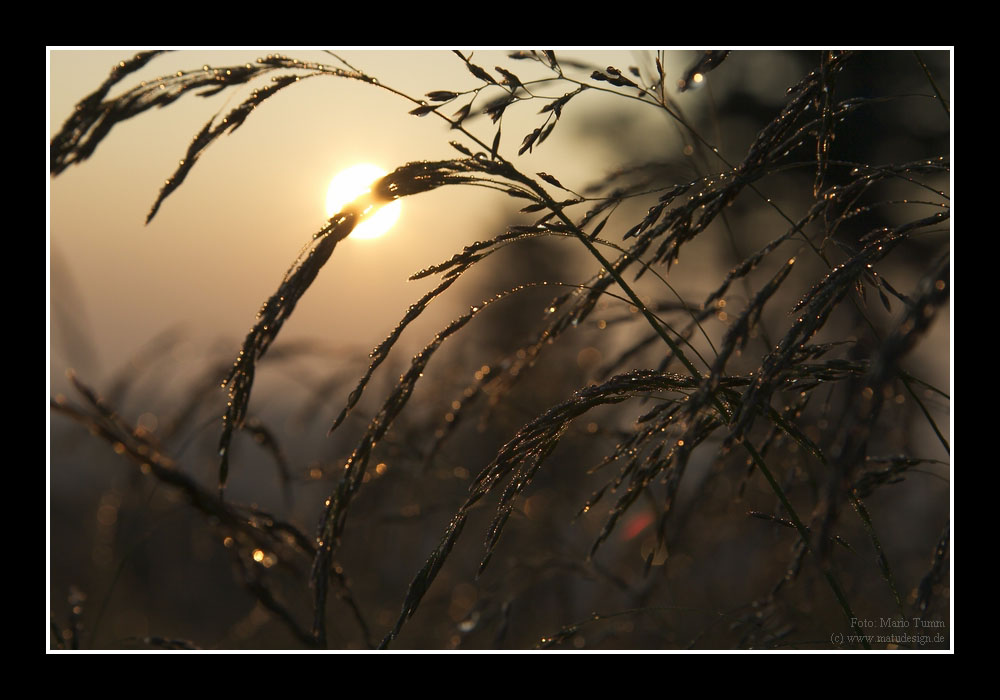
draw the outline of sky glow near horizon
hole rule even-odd
[[[483,149],[437,117],[409,115],[414,103],[362,82],[324,77],[300,81],[260,105],[239,129],[227,134],[206,149],[184,183],[166,199],[150,225],[142,223],[164,180],[172,174],[192,139],[210,119],[220,119],[248,95],[248,85],[205,98],[188,94],[163,109],[153,109],[114,127],[91,158],[50,179],[51,377],[58,384],[68,365],[97,378],[113,374],[165,330],[173,328],[190,340],[212,338],[215,347],[237,348],[261,302],[270,296],[300,249],[326,223],[326,193],[333,176],[353,165],[370,161],[390,170],[409,161],[462,157],[448,142],[457,139],[475,152]],[[311,337],[340,348],[347,343],[364,358],[434,281],[407,281],[416,270],[443,261],[471,242],[500,232],[509,213],[509,197],[482,187],[452,187],[406,199],[406,216],[395,224],[391,236],[342,244],[297,308],[282,336],[287,339]],[[468,90],[480,83],[449,51],[347,51],[337,54],[385,84],[419,98],[431,90]],[[95,90],[118,62],[133,57],[134,51],[51,50],[49,135],[55,134],[80,100]],[[543,146],[521,159],[530,171],[601,173],[608,154],[580,146],[579,129],[597,106],[582,99]],[[249,64],[270,51],[179,51],[161,56],[114,87],[109,96],[182,69]],[[504,115],[501,153],[514,158],[522,136],[538,125],[537,107],[515,105]],[[413,334],[413,345],[422,346],[427,332],[478,299],[445,297],[434,304]],[[466,125],[483,142],[490,143],[496,128],[485,114],[472,115]],[[485,66],[511,65],[504,51],[485,51],[474,54]],[[634,63],[632,52],[619,51],[590,56],[599,63]],[[286,55],[336,65],[333,57],[321,51],[287,51]],[[483,92],[475,104],[485,105],[493,93]],[[563,86],[542,93],[563,94]]]

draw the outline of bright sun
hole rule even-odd
[[[370,192],[371,184],[388,173],[377,166],[370,164],[362,163],[344,170],[334,177],[329,186],[326,197],[326,217],[331,217],[343,210],[346,206]],[[399,218],[402,204],[398,199],[383,206],[371,205],[365,212],[363,218],[350,235],[352,239],[371,239],[376,238],[387,232]]]

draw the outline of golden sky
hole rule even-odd
[[[373,162],[388,170],[409,161],[456,157],[448,141],[460,136],[438,118],[409,116],[413,104],[384,90],[353,81],[324,77],[297,83],[261,105],[240,128],[212,145],[148,226],[143,221],[164,180],[171,175],[194,135],[216,114],[234,108],[249,92],[239,88],[208,98],[188,95],[163,109],[154,109],[115,127],[93,157],[50,180],[52,376],[58,379],[68,365],[106,377],[164,329],[179,327],[197,355],[209,341],[237,349],[261,302],[273,292],[300,249],[325,222],[324,199],[329,180],[339,171],[358,162]],[[282,339],[308,338],[367,352],[389,332],[406,308],[431,287],[432,281],[407,282],[411,273],[447,258],[467,244],[500,232],[511,200],[498,192],[465,187],[433,192],[405,200],[403,217],[389,234],[373,241],[344,241],[283,330]],[[354,51],[337,52],[347,61],[388,85],[418,97],[431,90],[465,90],[480,83],[451,51]],[[135,51],[50,51],[50,136],[56,133],[77,102],[97,88],[115,63],[132,57]],[[543,148],[525,155],[527,172],[559,172],[576,186],[587,184],[581,173],[600,175],[608,166],[607,153],[581,146],[578,123],[600,107],[586,98],[575,104]],[[127,77],[112,92],[113,96],[138,83],[180,70],[250,63],[269,50],[180,51],[156,58],[141,71]],[[540,123],[537,102],[504,115],[501,153],[513,157],[524,135]],[[459,290],[436,303],[411,340],[422,346],[437,325],[479,300]],[[643,59],[634,52],[568,52],[559,55],[585,57],[596,65],[631,65]],[[533,66],[507,59],[504,51],[475,52],[475,62],[488,67],[505,65],[530,78]],[[483,141],[491,142],[495,126],[484,115],[468,125]],[[280,52],[306,60],[336,63],[330,55],[312,50]]]

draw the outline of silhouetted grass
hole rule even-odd
[[[227,376],[228,404],[220,429],[217,495],[186,473],[155,439],[128,423],[99,393],[74,378],[81,404],[55,398],[52,409],[82,424],[164,486],[178,492],[232,543],[235,578],[303,647],[331,647],[329,592],[345,602],[365,646],[390,647],[417,612],[480,506],[493,499],[478,568],[481,577],[502,546],[512,517],[523,511],[546,467],[559,474],[545,489],[592,493],[575,504],[579,519],[607,507],[580,564],[592,575],[623,581],[614,571],[600,573],[596,557],[643,501],[654,514],[654,537],[632,596],[638,604],[532,631],[543,648],[571,642],[586,628],[682,610],[656,581],[652,563],[681,545],[686,521],[712,511],[716,498],[684,495],[683,489],[734,474],[742,481],[727,503],[739,503],[751,482],[770,494],[770,509],[746,508],[738,527],[795,531],[791,552],[760,562],[756,599],[709,612],[706,633],[726,621],[739,634],[707,645],[831,648],[830,639],[791,640],[797,626],[767,621],[759,612],[780,607],[806,565],[827,588],[802,594],[814,605],[841,614],[827,632],[854,634],[858,617],[949,619],[944,608],[930,609],[943,575],[950,532],[922,544],[933,562],[920,579],[894,566],[880,533],[894,513],[889,486],[939,463],[949,451],[948,426],[939,426],[925,402],[927,392],[949,397],[910,371],[905,361],[949,300],[949,256],[948,231],[947,153],[908,154],[891,163],[866,162],[851,142],[854,120],[892,130],[869,113],[894,100],[919,99],[944,106],[938,143],[947,142],[949,106],[923,56],[911,56],[912,68],[928,88],[923,96],[857,93],[850,88],[863,53],[824,50],[734,162],[727,159],[697,121],[684,114],[658,54],[649,69],[584,66],[548,51],[512,52],[509,65],[490,70],[459,51],[457,58],[480,83],[469,91],[431,85],[425,99],[404,94],[334,57],[342,67],[272,55],[251,64],[179,72],[108,98],[111,87],[156,56],[154,51],[120,64],[101,87],[83,101],[50,145],[53,175],[89,157],[116,124],[188,94],[208,95],[271,78],[223,118],[207,122],[152,205],[151,220],[212,142],[240,126],[264,100],[306,78],[325,76],[360,81],[397,94],[413,116],[434,116],[449,125],[458,158],[402,164],[376,184],[371,196],[381,203],[446,187],[488,187],[510,196],[518,213],[534,219],[479,238],[449,259],[412,275],[440,278],[378,346],[339,413],[324,418],[333,433],[372,390],[371,382],[408,326],[463,275],[502,251],[542,240],[561,240],[585,250],[593,264],[586,280],[571,284],[553,280],[517,285],[473,304],[414,355],[369,418],[341,468],[320,471],[332,481],[324,501],[309,504],[321,520],[315,533],[224,497],[236,433],[246,430],[275,460],[290,505],[295,478],[278,433],[248,413],[257,369],[299,301],[354,227],[359,212],[345,209],[318,231],[260,311]],[[514,406],[521,381],[546,383],[537,366],[579,344],[582,333],[595,327],[615,335],[602,369],[506,435],[504,444],[469,483],[440,538],[412,579],[392,626],[373,624],[335,557],[352,535],[351,514],[372,474],[378,448],[409,424],[426,426],[429,407],[409,406],[434,356],[475,318],[548,286],[557,294],[529,313],[534,335],[506,358],[486,357],[437,427],[417,429],[421,446],[407,438],[416,480],[477,428],[507,402]],[[581,181],[580,174],[533,172],[531,160],[583,92],[659,111],[685,144],[687,178],[677,181],[652,162],[598,176],[577,194],[562,183]],[[677,261],[699,240],[726,236],[728,272],[694,296]],[[742,54],[711,51],[695,59],[677,82],[682,93],[710,80]],[[574,469],[550,467],[562,442],[610,437]],[[934,434],[942,454],[880,452],[913,447],[914,441],[884,439],[883,433],[918,429]],[[524,108],[538,112],[539,124],[526,134],[503,133],[503,114]],[[612,647],[685,647],[667,632],[661,638],[618,636]],[[875,614],[860,579],[881,581],[894,609]],[[495,642],[506,638],[516,585],[497,609]],[[750,235],[748,212],[765,212],[781,225]],[[280,587],[261,558],[273,556],[290,566]],[[53,628],[55,645],[78,646],[79,634],[72,620],[67,635]],[[146,636],[141,643],[166,648],[191,648],[191,643]],[[885,643],[850,637],[841,646],[885,648]],[[712,537],[691,534],[692,556]],[[518,77],[518,61],[531,65],[532,80]],[[859,527],[867,543],[844,536]],[[867,306],[876,295],[885,314]]]

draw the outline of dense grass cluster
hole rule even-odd
[[[360,379],[338,376],[305,407],[310,434],[350,435],[342,455],[322,446],[306,466],[287,457],[281,432],[253,415],[258,367],[296,354],[278,338],[284,323],[355,225],[358,212],[342,211],[316,232],[259,314],[230,367],[207,367],[208,385],[223,379],[228,398],[216,445],[217,479],[210,483],[180,455],[196,431],[187,416],[218,398],[200,391],[178,410],[173,430],[147,431],[120,413],[115,403],[74,375],[77,396],[53,398],[53,414],[78,422],[188,507],[257,611],[252,632],[187,640],[174,630],[147,629],[119,639],[87,637],[79,590],[67,616],[59,612],[66,591],[53,589],[52,646],[372,648],[392,646],[446,648],[946,648],[951,634],[933,642],[855,637],[858,619],[949,621],[947,579],[949,519],[947,392],[924,375],[947,376],[946,324],[949,299],[949,106],[939,82],[947,76],[947,54],[828,51],[774,58],[804,68],[777,108],[752,96],[712,93],[713,110],[698,118],[685,114],[680,93],[703,88],[744,56],[739,52],[705,51],[680,76],[666,76],[662,53],[644,66],[588,66],[548,51],[521,51],[491,70],[466,51],[455,56],[478,82],[472,90],[432,84],[424,96],[407,96],[331,54],[330,65],[272,54],[250,64],[181,71],[110,96],[119,83],[158,55],[148,51],[118,65],[104,84],[82,101],[50,144],[51,174],[88,159],[115,125],[184,97],[244,88],[250,95],[199,132],[148,212],[152,220],[213,142],[241,126],[264,101],[306,79],[334,76],[395,93],[412,116],[442,119],[456,157],[402,164],[374,186],[380,202],[470,185],[498,190],[516,203],[509,223],[412,277],[439,279],[374,350]],[[598,173],[578,192],[565,184],[580,174],[535,172],[530,161],[584,93],[600,93],[610,108],[659,110],[682,152]],[[411,323],[467,273],[516,250],[527,260],[552,255],[553,245],[577,246],[591,266],[571,283],[554,267],[535,280],[500,281],[403,364],[398,379],[379,389],[379,371]],[[244,432],[278,465],[284,496],[247,503],[231,500],[226,485],[250,458],[234,448]],[[738,160],[727,159],[713,137],[734,118],[757,123]],[[724,271],[715,280],[685,278],[687,256],[707,256]],[[517,110],[537,112],[537,127],[513,137],[503,130],[504,115]],[[912,362],[916,346],[933,341],[938,367]],[[486,342],[488,322],[513,341],[503,346]],[[917,133],[907,123],[910,109],[935,125]],[[225,578],[201,593],[209,598],[227,595]],[[449,374],[434,357],[469,365]],[[485,542],[466,546],[470,527]],[[347,395],[331,414],[329,397]]]

